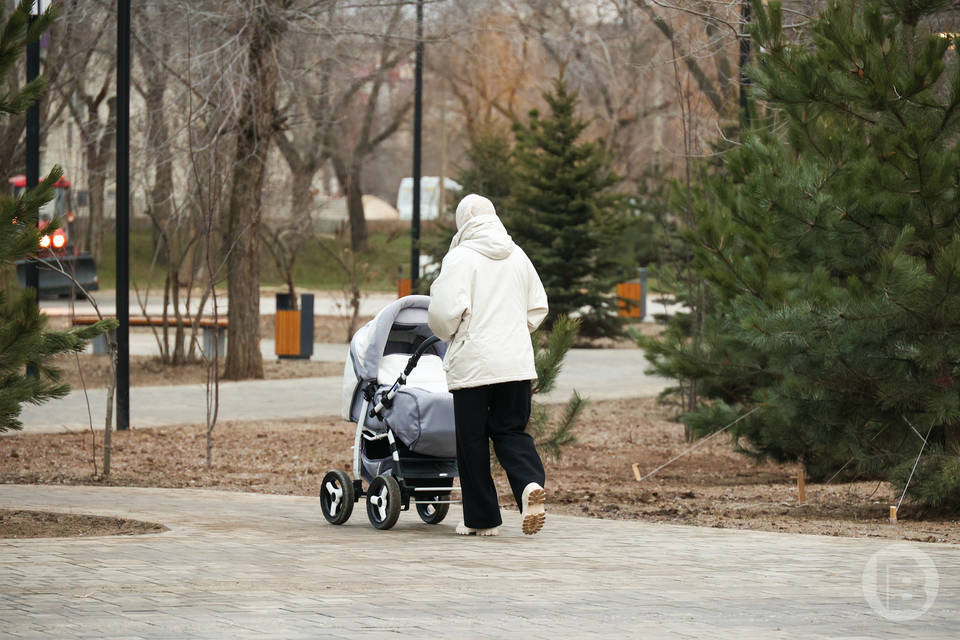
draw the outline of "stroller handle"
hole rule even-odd
[[[401,386],[406,383],[407,378],[417,365],[424,352],[435,344],[442,341],[437,336],[433,335],[422,342],[410,357],[404,371],[398,378],[390,389],[370,412],[370,417],[383,418],[383,410],[392,405],[392,401]]]
[[[404,371],[404,377],[408,377],[418,363],[420,358],[425,351],[441,340],[436,335],[432,335],[421,343],[410,358]]]

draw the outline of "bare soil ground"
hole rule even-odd
[[[640,484],[631,469],[634,462],[644,474],[686,449],[682,425],[669,420],[670,411],[650,399],[598,402],[588,406],[577,430],[578,443],[567,448],[561,459],[546,459],[550,511],[603,518],[628,519],[729,528],[960,543],[960,520],[956,517],[934,517],[904,505],[898,525],[887,524],[888,506],[897,500],[888,483],[864,482],[807,485],[807,504],[797,504],[794,466],[755,462],[732,451],[721,435]],[[195,426],[177,426],[115,433],[111,477],[103,480],[94,469],[93,448],[99,466],[101,456],[99,436],[95,446],[89,434],[19,435],[0,437],[0,483],[81,484],[174,487],[199,487],[278,494],[317,495],[323,475],[332,468],[349,470],[353,425],[333,417],[314,421],[252,422],[223,423],[217,426],[213,468],[205,469],[203,430]],[[502,472],[497,473],[502,505],[513,502]]]
[[[163,525],[133,520],[96,516],[17,510],[0,510],[0,538],[74,537],[121,535],[131,535],[147,533],[157,533],[168,530]]]

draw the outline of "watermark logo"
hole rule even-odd
[[[893,544],[875,553],[869,558],[862,575],[862,587],[864,596],[871,609],[885,619],[897,622],[911,621],[923,616],[935,602],[939,589],[939,574],[930,556],[916,547],[906,544]]]

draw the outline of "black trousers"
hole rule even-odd
[[[544,469],[531,436],[525,432],[530,417],[531,403],[531,384],[529,380],[453,390],[457,453],[465,525],[472,528],[492,528],[502,524],[495,485],[491,475],[488,439],[492,440],[497,458],[506,472],[514,496],[519,508],[523,489],[533,481],[543,486],[545,479]]]

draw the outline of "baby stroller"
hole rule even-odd
[[[396,524],[401,510],[408,510],[413,503],[422,521],[435,525],[445,518],[452,502],[453,482],[457,475],[455,428],[452,396],[448,391],[442,362],[447,346],[431,333],[427,325],[428,296],[412,295],[397,300],[383,309],[352,338],[344,372],[342,404],[342,417],[356,424],[353,461],[353,479],[343,470],[331,470],[324,477],[321,487],[321,503],[325,519],[332,524],[344,524],[351,515],[356,501],[365,496],[369,521],[377,529],[389,529]],[[363,490],[364,479],[369,485]]]

